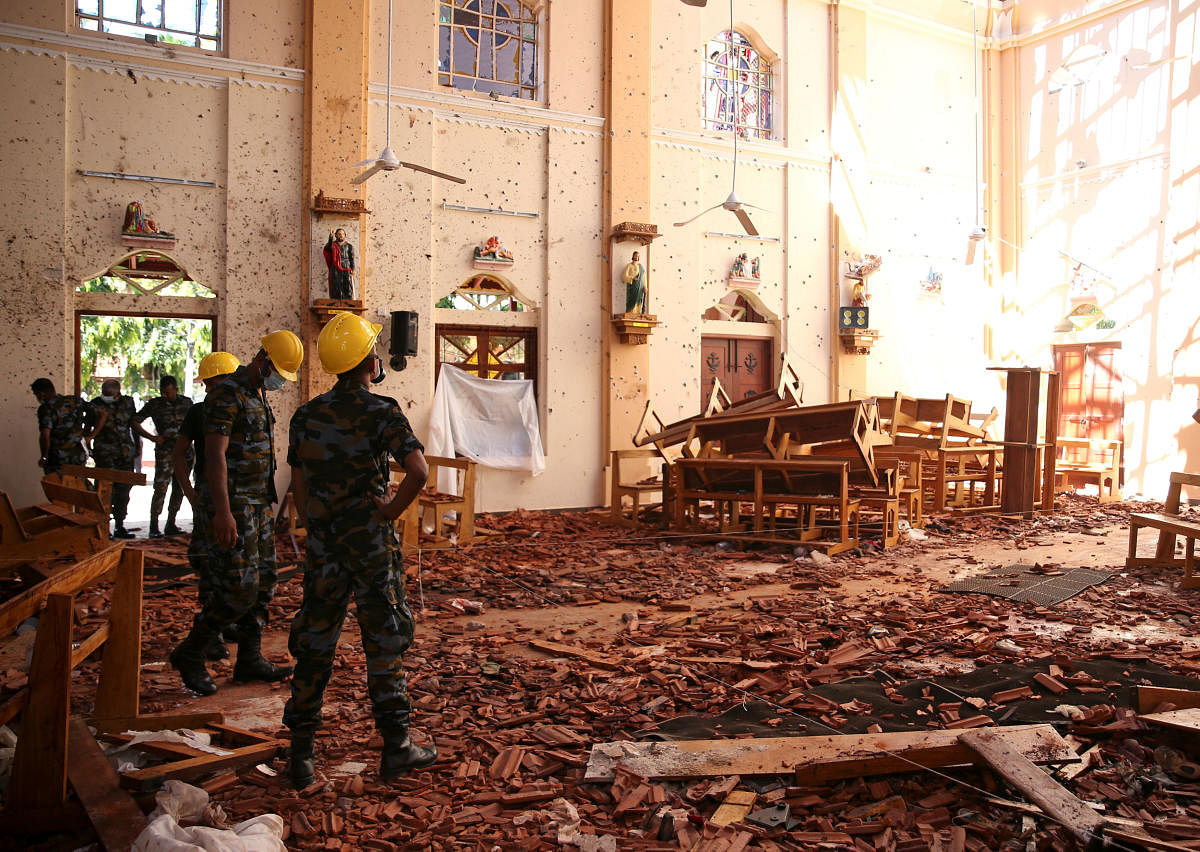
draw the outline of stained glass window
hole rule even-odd
[[[770,65],[742,34],[726,29],[707,43],[704,66],[704,128],[724,131],[735,131],[745,138],[770,138],[772,134],[772,78]]]
[[[76,23],[82,29],[133,37],[155,43],[185,45],[217,52],[221,47],[221,0],[76,0]]]
[[[537,87],[538,24],[536,15],[517,0],[452,0],[439,3],[439,50],[438,83],[455,88],[534,100]]]

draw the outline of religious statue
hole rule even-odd
[[[730,277],[737,278],[747,278],[747,273],[748,255],[744,252],[735,257],[730,273]]]
[[[353,291],[352,280],[355,273],[355,261],[354,248],[346,239],[345,229],[339,228],[334,231],[330,231],[328,240],[323,249],[324,258],[328,268],[330,298],[337,300],[353,300]]]
[[[483,246],[476,247],[474,250],[474,258],[479,260],[502,261],[512,262],[514,258],[513,254],[503,246],[497,236],[490,236]]]
[[[760,279],[760,258],[757,256],[751,260],[751,277],[755,279]]]
[[[646,306],[645,269],[639,261],[640,255],[639,251],[634,251],[630,261],[625,267],[622,274],[622,280],[626,286],[626,313],[646,313]]]
[[[867,288],[867,278],[880,268],[882,260],[879,255],[866,254],[860,259],[852,258],[846,261],[847,267],[846,275],[852,282],[852,299],[851,303],[853,307],[865,307],[870,298]]]
[[[865,283],[861,278],[854,281],[852,292],[852,301],[851,303],[853,307],[866,307],[870,296],[866,291]]]
[[[141,201],[133,201],[126,208],[122,231],[123,235],[147,237],[166,239],[174,239],[174,234],[159,229],[154,220],[145,218]]]

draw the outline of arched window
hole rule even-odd
[[[708,42],[705,53],[703,84],[705,129],[737,132],[744,138],[770,138],[772,134],[772,77],[770,63],[754,48],[746,37],[735,31],[724,30]]]
[[[517,0],[450,0],[439,5],[439,50],[438,83],[455,88],[528,99],[535,99],[537,87],[538,22],[536,14]]]

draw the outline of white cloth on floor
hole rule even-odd
[[[156,795],[157,807],[149,818],[149,824],[133,843],[131,852],[287,852],[282,837],[285,822],[277,814],[264,814],[242,822],[228,829],[215,828],[201,825],[184,826],[180,823],[193,823],[205,818],[208,808],[208,793],[202,789],[176,780],[168,780]]]

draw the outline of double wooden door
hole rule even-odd
[[[769,389],[772,385],[772,341],[768,338],[749,338],[702,336],[700,375],[701,401],[702,409],[706,405],[713,386],[713,378],[718,379],[731,400],[738,400]]]
[[[1054,347],[1055,369],[1060,373],[1060,411],[1058,435],[1067,437],[1123,440],[1124,393],[1119,365],[1120,343],[1062,344]],[[1087,458],[1088,449],[1068,450],[1079,455],[1068,460],[1095,464],[1103,460]]]

